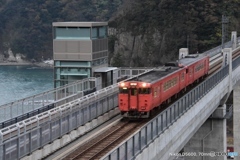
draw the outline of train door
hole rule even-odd
[[[208,59],[204,61],[204,74],[208,74],[209,67],[208,63],[209,65]]]
[[[138,98],[137,93],[138,95],[137,90],[137,88],[130,88],[130,102],[129,106],[130,108],[128,109],[132,110],[136,110],[138,105],[138,101],[137,96]]]
[[[129,109],[129,93],[130,93],[128,88],[126,87],[120,87],[119,90],[119,94],[118,99],[119,107],[121,111],[128,111]]]
[[[188,80],[188,84],[194,83],[193,82],[194,78],[193,80],[194,76],[193,78],[193,67],[189,67],[188,74],[189,79]]]

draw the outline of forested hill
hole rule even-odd
[[[240,35],[240,11],[239,13],[240,4],[240,0],[231,0],[227,1],[217,0],[135,0],[131,1],[125,1],[123,5],[124,6],[124,11],[108,25],[117,28],[117,35],[110,37],[111,42],[110,45],[110,51],[114,53],[112,63],[115,66],[158,66],[170,60],[176,60],[180,48],[185,48],[188,46],[190,53],[203,52],[214,47],[221,44],[221,35],[222,30],[221,23],[221,19],[223,14],[229,18],[228,31],[226,39],[230,40],[231,31],[237,31]]]
[[[14,53],[21,53],[26,55],[28,59],[34,58],[39,60],[42,56],[45,58],[52,58],[52,22],[69,21],[108,21],[113,14],[117,9],[122,2],[122,0],[31,0],[0,0],[0,54],[5,53],[10,47]]]
[[[234,30],[240,31],[240,0],[229,0],[227,1],[217,0],[124,0],[26,0],[0,0],[0,54],[11,48],[14,53],[21,53],[26,55],[29,59],[33,58],[38,60],[42,57],[47,58],[52,58],[52,22],[65,21],[109,21],[109,27],[116,29],[116,34],[109,36],[109,48],[110,64],[114,66],[155,66],[163,63],[168,60],[172,60],[176,58],[179,48],[185,47],[189,47],[191,53],[205,51],[217,45],[221,44],[221,18],[224,13],[229,19],[228,29],[229,33]]]

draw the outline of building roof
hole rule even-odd
[[[99,68],[93,71],[96,73],[99,73],[106,72],[118,69],[117,67],[102,67],[100,68]]]
[[[108,22],[54,22],[51,24],[55,27],[86,27],[101,26],[107,26],[108,24]]]

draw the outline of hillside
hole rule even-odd
[[[240,1],[231,0],[227,1],[212,0],[206,1],[182,0],[178,1],[170,0],[135,0],[131,1],[125,1],[122,6],[122,10],[115,19],[111,19],[109,25],[116,29],[117,34],[110,36],[110,56],[113,57],[111,62],[113,66],[158,66],[170,60],[175,60],[177,57],[179,48],[188,47],[191,53],[202,52],[221,44],[221,35],[222,30],[221,25],[221,19],[223,14],[229,18],[227,38],[225,39],[230,40],[231,31],[240,31],[240,13],[238,9],[240,6]]]
[[[239,31],[240,25],[240,13],[238,9],[240,6],[240,1],[232,0],[226,1],[212,0],[206,1],[182,0],[178,1],[170,0],[79,0],[37,0],[33,1],[21,0],[2,0],[0,3],[0,54],[6,54],[10,48],[14,54],[20,53],[25,55],[27,59],[34,59],[39,60],[43,57],[45,59],[52,58],[52,22],[65,21],[109,21],[109,25],[116,33],[109,36],[109,62],[111,66],[156,66],[173,59],[177,56],[179,48],[185,47],[189,47],[191,53],[202,52],[220,44],[221,42],[221,18],[224,13],[229,19],[228,29],[229,33],[234,30]]]
[[[43,57],[45,59],[52,58],[52,22],[67,21],[108,21],[113,14],[121,3],[121,0],[36,0],[32,1],[24,0],[2,0],[0,3],[0,17],[1,21],[0,26],[0,53],[7,55],[6,52],[10,47],[14,54],[21,53],[25,55],[29,59],[33,58],[39,60]]]

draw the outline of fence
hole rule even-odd
[[[74,99],[79,98],[83,96],[83,92],[80,91],[86,90],[92,87],[95,87],[96,79],[94,78],[88,78],[86,79],[80,80],[65,86],[50,90],[46,92],[32,96],[13,102],[0,106],[0,122],[6,121],[11,119],[22,115],[40,108],[43,107],[54,104],[55,107],[65,103],[68,102],[72,101]]]

